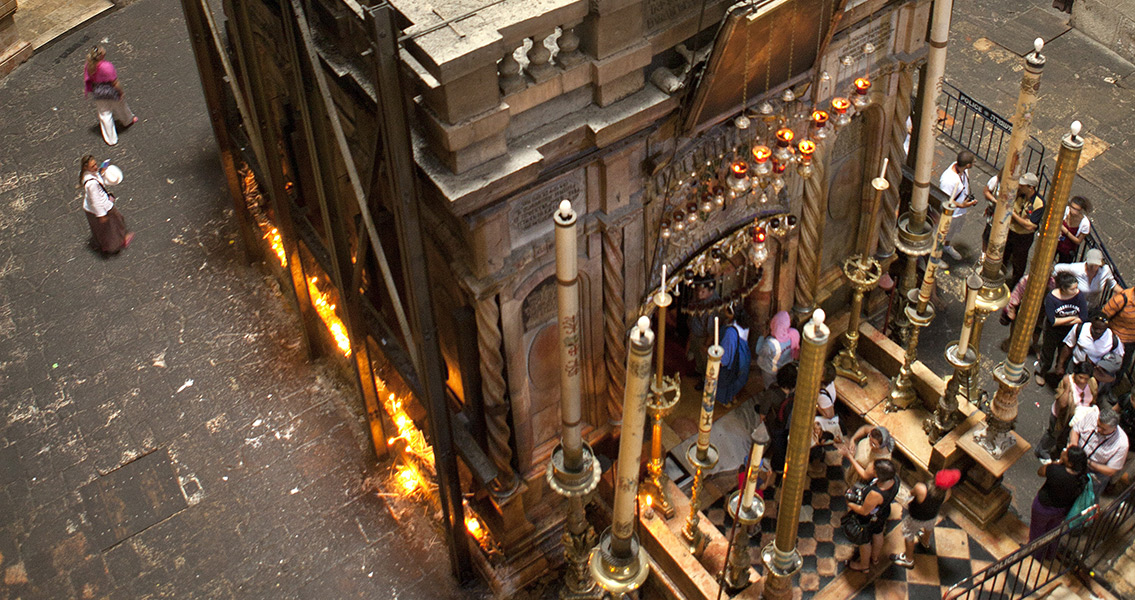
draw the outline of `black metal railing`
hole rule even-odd
[[[1082,513],[1088,520],[1073,526],[1069,520],[1056,529],[1025,545],[979,572],[952,586],[943,597],[952,599],[981,600],[987,599],[1014,600],[1026,598],[1074,569],[1091,572],[1113,556],[1116,549],[1125,549],[1135,535],[1135,485],[1131,485],[1117,498],[1103,508],[1094,505]]]
[[[937,128],[942,134],[962,147],[972,152],[982,161],[997,171],[1004,163],[1013,126],[1010,121],[948,82],[943,81],[941,111],[937,121]],[[1042,198],[1046,196],[1050,182],[1045,162],[1046,150],[1043,144],[1030,135],[1022,155],[1024,162],[1023,171],[1037,174],[1040,180],[1037,191]]]

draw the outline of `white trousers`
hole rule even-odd
[[[132,123],[134,116],[124,99],[112,100],[101,100],[95,99],[95,104],[98,114],[103,139],[109,145],[116,145],[118,141],[118,136],[115,123],[115,119],[127,125]]]

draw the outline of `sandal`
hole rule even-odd
[[[129,128],[133,125],[137,123],[139,119],[135,116],[130,123],[122,125],[124,130]]]
[[[134,239],[135,235],[132,231],[125,236],[122,248],[124,249],[128,247]]]
[[[1046,383],[1044,375],[1039,374],[1035,374],[1034,377],[1035,382],[1038,386],[1045,387]]]
[[[911,569],[914,567],[914,563],[910,558],[906,557],[904,553],[900,553],[898,554],[891,554],[890,557],[891,561],[896,565],[900,566],[907,569]]]
[[[841,562],[842,566],[847,570],[858,573],[868,573],[870,570],[869,566],[868,568],[858,569],[851,566],[852,559],[848,559]]]

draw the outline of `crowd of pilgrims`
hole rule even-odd
[[[1128,395],[1116,396],[1116,387],[1135,354],[1135,288],[1122,288],[1099,248],[1082,248],[1090,231],[1091,201],[1074,196],[1065,210],[1043,307],[1035,323],[1014,323],[1029,279],[1026,269],[1036,233],[1044,222],[1044,199],[1037,193],[1038,177],[1026,172],[1010,205],[1010,228],[1004,254],[1011,300],[999,316],[1003,325],[1031,327],[1034,384],[1054,390],[1048,424],[1041,438],[1032,441],[1044,482],[1033,500],[1030,517],[1030,541],[1081,514],[1123,470],[1129,449],[1128,432],[1135,419]],[[687,309],[700,306],[720,306],[721,278],[690,284],[680,325],[686,336],[686,367],[701,392],[708,348],[713,342],[715,319],[720,320],[720,344],[723,349],[716,399],[722,406],[755,412],[753,422],[766,429],[771,443],[757,473],[760,494],[772,493],[783,473],[798,370],[800,334],[785,311],[777,313],[757,329],[744,302],[725,306],[715,311]],[[852,571],[866,571],[884,558],[884,527],[899,493],[899,463],[891,457],[896,441],[884,427],[866,425],[845,433],[836,414],[836,371],[830,362],[824,367],[812,432],[812,464],[822,464],[825,452],[839,452],[844,458],[848,510],[841,523],[845,536],[859,548],[844,565]],[[902,524],[903,545],[887,555],[892,563],[911,569],[915,543],[927,546],[940,510],[963,473],[945,468],[914,484],[906,495]],[[976,159],[964,150],[943,174],[939,186],[963,213],[955,213],[951,233],[960,229],[966,210],[979,202],[969,191],[968,171]],[[981,245],[988,243],[998,185],[996,175],[984,187],[986,225]],[[960,236],[952,233],[943,252],[959,261],[962,257],[953,244]],[[748,465],[742,465],[739,479],[743,480]],[[1000,346],[1007,352],[1008,336]]]

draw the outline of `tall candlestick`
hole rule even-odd
[[[889,164],[889,157],[884,157],[879,177],[885,179],[886,171]]]
[[[650,318],[642,316],[630,334],[630,350],[627,363],[622,432],[617,465],[612,525],[591,553],[590,568],[593,578],[606,591],[616,595],[633,591],[642,585],[649,571],[646,554],[639,547],[634,531],[635,521],[634,514],[638,475],[644,432],[646,398],[650,384],[651,360],[655,337],[650,328]]]
[[[575,228],[577,216],[569,201],[563,200],[554,216],[555,234],[558,322],[560,338],[560,402],[562,425],[562,440],[565,470],[577,471],[582,467],[581,360],[577,251],[577,238]]]
[[[655,378],[651,388],[647,406],[652,428],[650,458],[647,467],[647,474],[643,482],[641,492],[648,499],[666,519],[674,516],[675,511],[666,488],[667,477],[665,473],[662,452],[662,419],[674,409],[680,397],[680,376],[664,377],[664,351],[667,320],[667,308],[672,302],[672,297],[667,291],[667,266],[663,264],[660,288],[654,296],[654,302],[657,308],[658,325]]]
[[[745,485],[743,489],[741,505],[742,509],[748,510],[752,506],[752,502],[755,494],[760,463],[763,459],[765,444],[753,442],[751,449],[750,456]]]
[[[1005,360],[994,369],[994,376],[998,382],[998,388],[992,400],[986,430],[975,433],[975,440],[997,460],[1016,444],[1016,439],[1012,434],[1018,411],[1018,394],[1028,382],[1029,375],[1024,366],[1032,334],[1031,324],[1035,322],[1047,293],[1046,282],[1051,271],[1054,252],[1060,233],[1062,215],[1068,201],[1084,145],[1084,138],[1080,136],[1081,124],[1077,121],[1072,123],[1070,131],[1063,137],[1057,160],[1049,203],[1045,212],[1045,220],[1041,227],[1024,296],[1011,331],[1009,351]]]
[[[795,403],[789,427],[789,442],[777,516],[775,541],[762,550],[762,561],[766,568],[767,578],[762,598],[788,599],[792,597],[792,578],[800,570],[803,561],[796,547],[803,494],[807,483],[808,456],[815,411],[830,332],[824,321],[824,312],[816,309],[811,320],[803,327]]]
[[[695,468],[694,479],[690,501],[690,510],[683,531],[683,536],[693,554],[699,554],[703,548],[704,539],[698,527],[701,496],[705,471],[710,470],[717,465],[719,457],[717,450],[710,442],[714,408],[723,349],[719,342],[719,320],[715,317],[714,345],[707,350],[708,355],[703,396],[698,425],[698,434],[695,445],[690,446],[687,451],[687,458]]]

